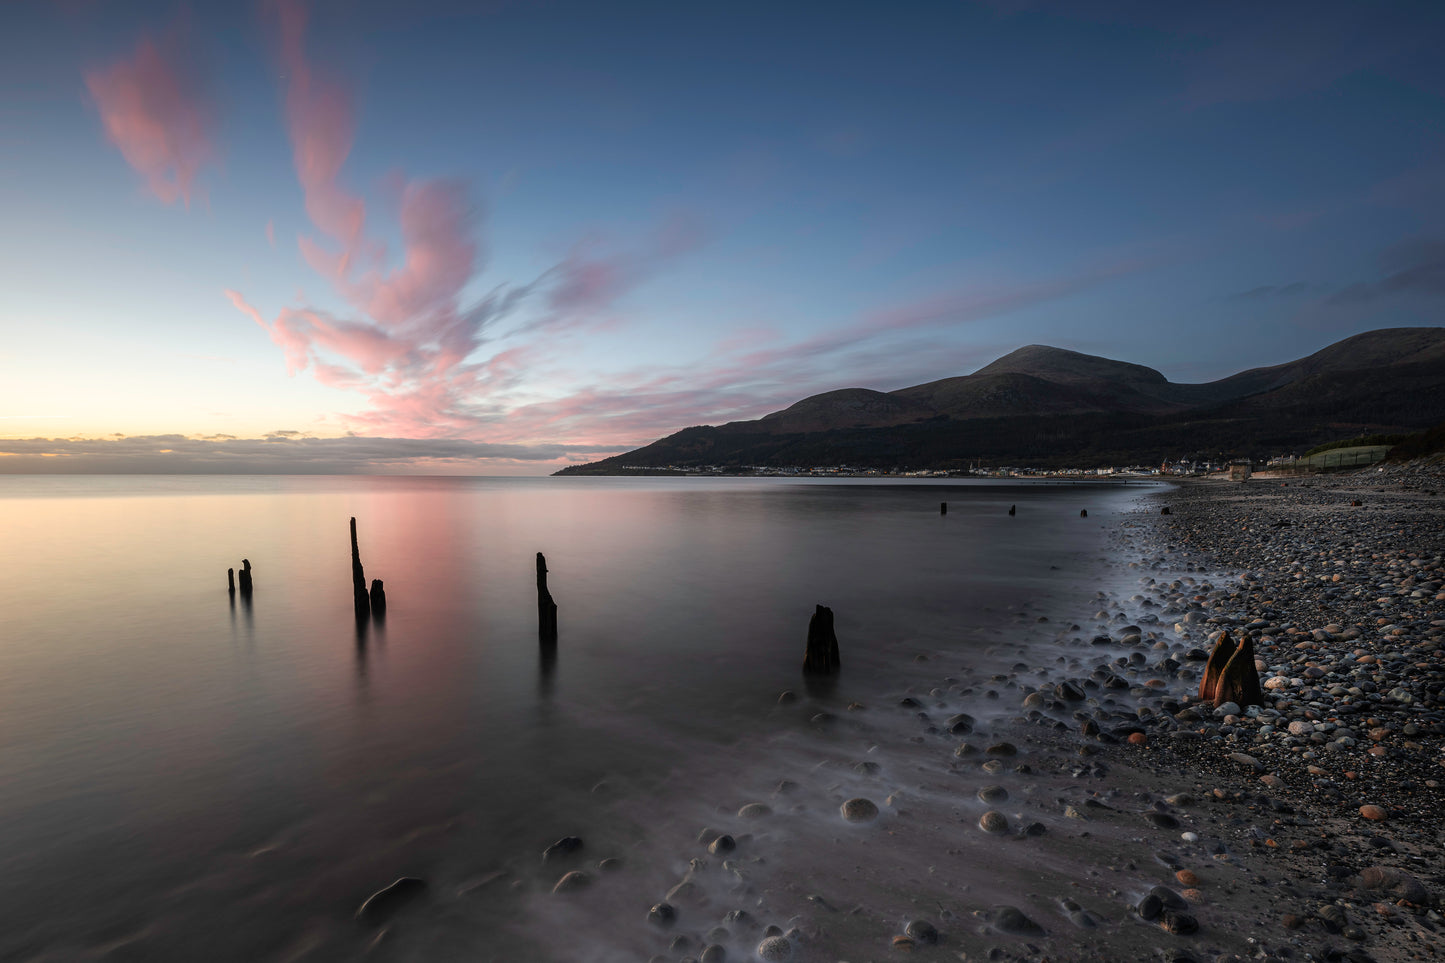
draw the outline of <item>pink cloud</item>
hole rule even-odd
[[[372,317],[385,324],[405,325],[417,318],[433,315],[437,310],[455,302],[474,273],[478,246],[471,235],[471,206],[465,186],[458,181],[435,181],[405,184],[401,198],[400,225],[406,253],[402,266],[391,274],[374,269],[345,287],[351,300]]]
[[[146,181],[149,190],[167,205],[180,198],[188,208],[200,169],[217,155],[211,138],[214,122],[212,106],[203,98],[200,78],[186,65],[177,31],[160,43],[142,37],[132,57],[86,73],[85,84],[98,109],[108,139],[119,149],[125,159]]]
[[[621,295],[648,278],[669,261],[696,250],[706,239],[706,230],[698,219],[687,214],[675,213],[662,221],[638,250],[606,251],[596,238],[577,244],[564,260],[554,267],[548,301],[556,316],[586,317],[610,309]]]
[[[367,233],[367,203],[342,185],[343,170],[355,138],[353,97],[347,85],[322,77],[305,56],[306,8],[299,0],[278,3],[280,57],[285,78],[284,107],[297,176],[315,235],[297,237],[303,260],[326,279],[344,304],[347,318],[303,304],[283,308],[270,320],[235,291],[225,292],[232,304],[259,325],[282,351],[291,374],[308,372],[325,385],[360,393],[368,408],[342,419],[356,429],[413,437],[475,435],[496,425],[530,373],[539,353],[532,343],[514,344],[478,360],[484,330],[530,305],[533,316],[509,333],[514,340],[547,331],[549,343],[583,325],[596,332],[620,321],[610,313],[617,300],[668,261],[698,247],[704,234],[695,219],[679,213],[663,220],[637,246],[618,248],[592,240],[527,284],[499,286],[475,303],[463,305],[464,292],[478,275],[482,249],[475,232],[479,207],[462,181],[442,179],[408,181],[402,174],[388,175],[381,193],[397,203],[401,245],[400,262],[388,262],[385,243]]]
[[[274,249],[275,247],[275,242],[274,221],[268,219],[265,228],[265,235],[270,247]]]
[[[311,242],[302,242],[309,263],[321,273],[340,277],[347,271],[361,237],[365,219],[365,203],[339,185],[337,179],[353,145],[355,128],[351,93],[344,85],[316,75],[305,56],[303,40],[308,19],[306,7],[297,0],[285,0],[277,5],[280,22],[280,56],[287,80],[285,111],[299,181],[304,191],[307,215],[319,230],[342,245],[339,253],[328,252]]]

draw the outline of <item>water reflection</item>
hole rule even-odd
[[[0,645],[0,866],[0,905],[29,926],[0,930],[0,958],[76,958],[70,939],[98,947],[114,937],[104,918],[199,922],[237,934],[235,944],[210,953],[218,961],[272,958],[358,890],[412,872],[461,879],[468,867],[408,842],[405,865],[390,865],[408,831],[486,815],[487,834],[466,851],[466,862],[507,863],[521,840],[584,824],[597,805],[573,792],[600,779],[659,778],[673,767],[679,739],[742,739],[777,722],[753,708],[784,687],[802,692],[803,625],[815,599],[837,597],[846,686],[831,678],[803,680],[831,708],[906,652],[950,642],[966,663],[967,636],[1009,619],[1009,606],[1051,597],[1050,565],[1096,545],[1076,518],[1110,516],[1098,490],[1033,495],[1008,489],[870,488],[731,480],[240,479],[0,480],[0,608],[8,619]],[[352,629],[350,567],[333,563],[339,520],[370,517],[368,556],[394,576],[401,607]],[[260,612],[245,593],[223,613],[243,651],[230,660],[193,641],[220,637],[214,545],[245,544],[270,579]],[[569,678],[561,681],[558,644],[538,642],[536,545],[553,546],[549,561],[569,613]],[[287,897],[258,897],[265,861],[236,861],[233,854],[279,835],[307,840],[287,857]],[[207,934],[162,922],[146,930],[150,958],[187,958],[177,944],[203,945]],[[340,935],[316,955],[350,959]],[[95,584],[95,567],[131,575]],[[946,527],[935,520],[943,496],[951,501]]]
[[[538,696],[544,700],[550,699],[554,688],[558,654],[558,647],[557,642],[549,640],[542,640],[539,644],[539,667],[537,688]]]

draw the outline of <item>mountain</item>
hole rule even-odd
[[[951,468],[974,462],[1040,467],[1149,463],[1197,454],[1265,457],[1353,435],[1417,430],[1445,421],[1445,327],[1381,329],[1350,337],[1294,362],[1252,369],[1206,384],[1175,384],[1150,367],[1042,345],[1026,345],[971,374],[885,392],[850,387],[811,396],[758,420],[688,428],[639,449],[594,463],[563,469],[559,474],[607,474],[635,468],[847,465],[859,467]]]

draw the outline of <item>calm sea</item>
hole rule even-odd
[[[402,874],[431,882],[430,934],[375,949],[383,957],[447,959],[449,948],[508,945],[518,927],[455,894],[495,870],[531,864],[558,835],[606,833],[599,798],[615,816],[633,799],[688,791],[669,775],[712,752],[729,761],[778,722],[768,713],[783,688],[802,688],[799,667],[808,620],[816,602],[834,608],[845,670],[838,699],[881,690],[897,663],[918,650],[960,650],[1043,605],[1091,605],[1107,521],[1139,493],[1126,487],[756,479],[163,477],[0,477],[0,959],[351,959],[371,936],[351,919],[364,897]],[[359,632],[352,614],[348,518],[357,517],[366,576],[385,580],[388,618]],[[546,553],[561,631],[553,660],[536,641],[535,552]],[[245,557],[254,567],[254,599],[230,601],[225,574]]]

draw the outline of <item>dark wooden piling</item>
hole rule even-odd
[[[1011,517],[1016,515],[1016,505],[1011,505],[1008,513]]]
[[[239,573],[238,580],[240,593],[243,598],[250,598],[253,590],[253,581],[251,565],[248,559],[242,559],[242,568]]]
[[[351,552],[353,583],[354,607],[356,619],[361,620],[368,619],[372,611],[362,564],[360,557],[355,516],[350,521]]]
[[[234,568],[228,568],[227,572],[228,582],[228,593],[233,597],[236,593],[235,573]]]
[[[940,515],[946,515],[948,510],[948,506],[946,501],[940,503]]]
[[[382,579],[373,579],[371,585],[369,598],[372,615],[379,620],[384,619],[386,612],[386,598]]]
[[[1088,513],[1086,509],[1081,509],[1080,514],[1080,518],[1088,518]]]
[[[539,551],[536,555],[536,568],[539,639],[544,642],[554,642],[558,639],[557,618],[557,607],[547,586],[547,569],[544,555]]]
[[[809,623],[803,671],[807,674],[826,675],[836,674],[841,668],[838,643],[834,629],[833,614],[830,608],[822,605],[817,605]]]

